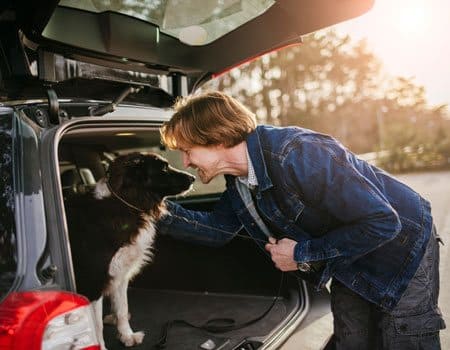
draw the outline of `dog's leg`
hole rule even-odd
[[[144,336],[144,332],[134,332],[131,328],[129,323],[128,302],[127,296],[128,280],[120,279],[113,284],[111,292],[111,303],[112,309],[115,314],[117,324],[118,336],[121,342],[126,346],[132,346],[137,345],[142,343]]]
[[[117,321],[116,312],[113,310],[111,310],[111,313],[104,316],[103,321],[104,324],[116,326],[117,325]],[[130,312],[129,314],[128,312],[128,320],[130,320],[131,316]]]
[[[91,302],[91,306],[94,312],[95,320],[95,325],[96,333],[98,337],[100,344],[102,350],[107,350],[105,344],[103,334],[102,310],[103,298],[104,297],[100,297],[100,298],[96,300]]]

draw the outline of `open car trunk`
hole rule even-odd
[[[240,232],[244,237],[239,236],[223,247],[212,248],[177,240],[167,235],[158,235],[155,243],[153,261],[145,267],[130,285],[128,296],[131,319],[130,324],[135,331],[145,331],[144,343],[139,347],[147,349],[159,341],[164,324],[172,320],[184,320],[196,325],[201,325],[212,319],[229,319],[241,324],[261,316],[270,308],[276,298],[274,305],[262,319],[246,327],[223,333],[213,333],[180,324],[173,324],[168,332],[166,349],[197,349],[210,339],[216,346],[204,349],[254,349],[274,345],[284,340],[301,320],[306,312],[308,301],[304,285],[295,278],[286,274],[280,289],[282,275],[274,266],[268,255],[253,242],[244,232]],[[60,137],[58,148],[59,171],[63,197],[76,194],[95,184],[105,173],[104,164],[116,155],[134,151],[158,153],[167,158],[172,165],[180,167],[179,153],[163,149],[160,144],[158,124],[140,121],[127,122],[111,119],[106,122],[90,122],[91,118],[82,118],[67,125]],[[210,210],[217,199],[217,193],[204,193],[208,189],[221,192],[223,184],[219,181],[203,188],[201,184],[195,184],[196,190],[184,197],[174,199],[186,207],[199,210]],[[105,341],[108,349],[123,349],[122,345],[116,337],[116,329],[112,326],[104,326]],[[103,310],[108,311],[107,302]]]
[[[218,249],[206,248],[179,242],[167,237],[157,238],[154,260],[131,285],[128,296],[132,318],[131,323],[136,330],[145,330],[144,347],[148,348],[159,341],[162,328],[166,322],[173,320],[185,320],[196,325],[201,325],[212,319],[230,319],[239,324],[246,322],[261,315],[269,309],[278,293],[278,287],[280,283],[280,273],[273,269],[268,259],[258,252],[253,243],[236,240],[225,247]],[[224,333],[216,334],[175,323],[168,332],[166,349],[198,349],[201,344],[211,339],[219,349],[233,349],[246,341],[252,345],[237,348],[248,349],[256,349],[270,335],[278,329],[302,307],[298,287],[292,281],[285,283],[274,306],[264,318],[247,327]],[[105,338],[109,349],[119,349],[122,345],[116,340],[114,327],[106,327]]]

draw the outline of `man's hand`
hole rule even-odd
[[[294,259],[294,249],[297,242],[293,240],[286,238],[282,239],[277,242],[274,238],[270,237],[269,242],[265,245],[265,249],[270,253],[276,267],[282,271],[290,271],[297,270],[297,264]]]

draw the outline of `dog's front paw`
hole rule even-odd
[[[126,346],[129,347],[141,344],[145,335],[145,333],[140,331],[141,332],[136,332],[129,334],[119,334],[119,338],[122,343]]]

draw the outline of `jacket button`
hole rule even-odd
[[[251,223],[251,226],[254,227],[255,225],[255,223]]]

